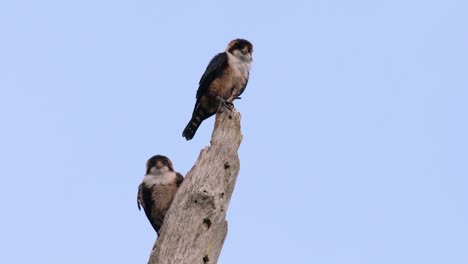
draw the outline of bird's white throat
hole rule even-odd
[[[154,185],[158,185],[162,184],[162,185],[174,183],[176,179],[176,172],[172,171],[168,171],[168,172],[152,174],[153,173],[148,174],[144,176],[143,183],[150,186]]]
[[[230,61],[232,67],[240,73],[245,79],[248,75],[251,67],[251,63],[252,63],[251,57],[245,57],[248,55],[242,55],[238,54],[234,55],[228,52],[227,51],[229,61]],[[243,56],[242,58],[239,56]]]

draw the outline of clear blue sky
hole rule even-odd
[[[242,37],[254,43],[254,62],[248,87],[236,106],[241,113],[244,138],[240,151],[241,171],[228,214],[229,233],[220,258],[220,264],[256,263],[385,264],[443,263],[468,264],[468,5],[466,1],[291,1],[273,2],[165,1],[46,1],[4,1],[0,3],[0,209],[0,263],[123,263],[146,263],[155,235],[144,214],[136,208],[136,190],[143,176],[146,159],[157,153],[171,157],[176,169],[184,174],[191,168],[201,148],[208,144],[214,120],[203,123],[194,140],[187,143],[181,135],[193,108],[198,81],[210,59],[232,39]]]

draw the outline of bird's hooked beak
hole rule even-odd
[[[164,165],[162,162],[158,161],[155,166],[156,168],[156,169],[160,170],[161,169],[165,166]]]

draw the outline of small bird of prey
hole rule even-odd
[[[229,108],[233,108],[233,101],[240,98],[240,96],[246,88],[249,77],[249,72],[251,67],[252,61],[253,46],[250,42],[244,39],[235,39],[230,42],[224,52],[218,54],[211,60],[199,82],[199,87],[196,94],[196,102],[191,119],[184,130],[182,136],[189,140],[193,138],[202,121],[210,117],[215,114],[221,105]]]
[[[148,160],[146,166],[146,173],[141,184],[139,185],[137,199],[138,208],[140,211],[142,206],[149,221],[159,236],[159,230],[163,224],[165,215],[173,200],[177,190],[184,178],[180,173],[174,171],[173,165],[170,159],[165,156],[159,155],[155,155]]]

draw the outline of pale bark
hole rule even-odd
[[[161,230],[161,235],[155,242],[148,264],[194,264],[217,263],[227,232],[228,225],[226,219],[226,213],[236,181],[240,166],[237,152],[242,139],[240,127],[241,114],[234,109],[232,111],[226,110],[217,114],[214,128],[211,139],[211,146],[205,147],[201,152],[195,164],[187,174],[183,183],[180,187],[172,204],[166,215],[164,224]]]

